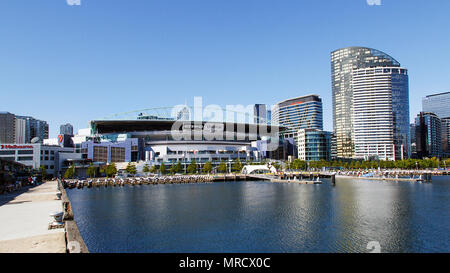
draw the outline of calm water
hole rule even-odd
[[[307,185],[260,182],[244,182],[142,186],[76,190],[68,190],[80,231],[90,252],[368,252],[366,246],[369,241],[379,241],[382,252],[450,252],[450,177],[434,177],[432,183],[391,182],[338,179],[335,188],[327,181],[321,185]]]

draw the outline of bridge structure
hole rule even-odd
[[[241,173],[244,174],[251,174],[255,172],[256,171],[261,171],[259,170],[266,171],[267,171],[275,174],[279,172],[277,170],[273,165],[269,164],[262,164],[260,165],[245,165],[242,170]]]

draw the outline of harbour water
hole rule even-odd
[[[227,182],[196,184],[167,184],[67,190],[73,208],[76,222],[90,252],[277,252],[369,252],[367,246],[370,241],[379,242],[382,252],[450,252],[450,176],[433,177],[432,183],[379,181],[348,179],[337,179],[336,186],[332,186],[329,180],[325,179],[322,185],[308,185],[262,182]]]

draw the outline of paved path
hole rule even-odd
[[[61,201],[56,199],[57,185],[56,181],[49,181],[16,196],[11,195],[0,195],[0,201],[4,201],[0,208],[0,253],[11,252],[34,252],[57,253],[65,252],[65,236],[64,229],[58,229],[48,230],[48,224],[54,220],[48,215],[53,212],[62,212],[62,206]]]

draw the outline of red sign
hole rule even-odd
[[[63,141],[63,135],[58,135],[58,142],[60,145]]]
[[[2,144],[0,145],[1,149],[27,149],[27,148],[31,149],[34,147],[30,145],[4,145]]]

